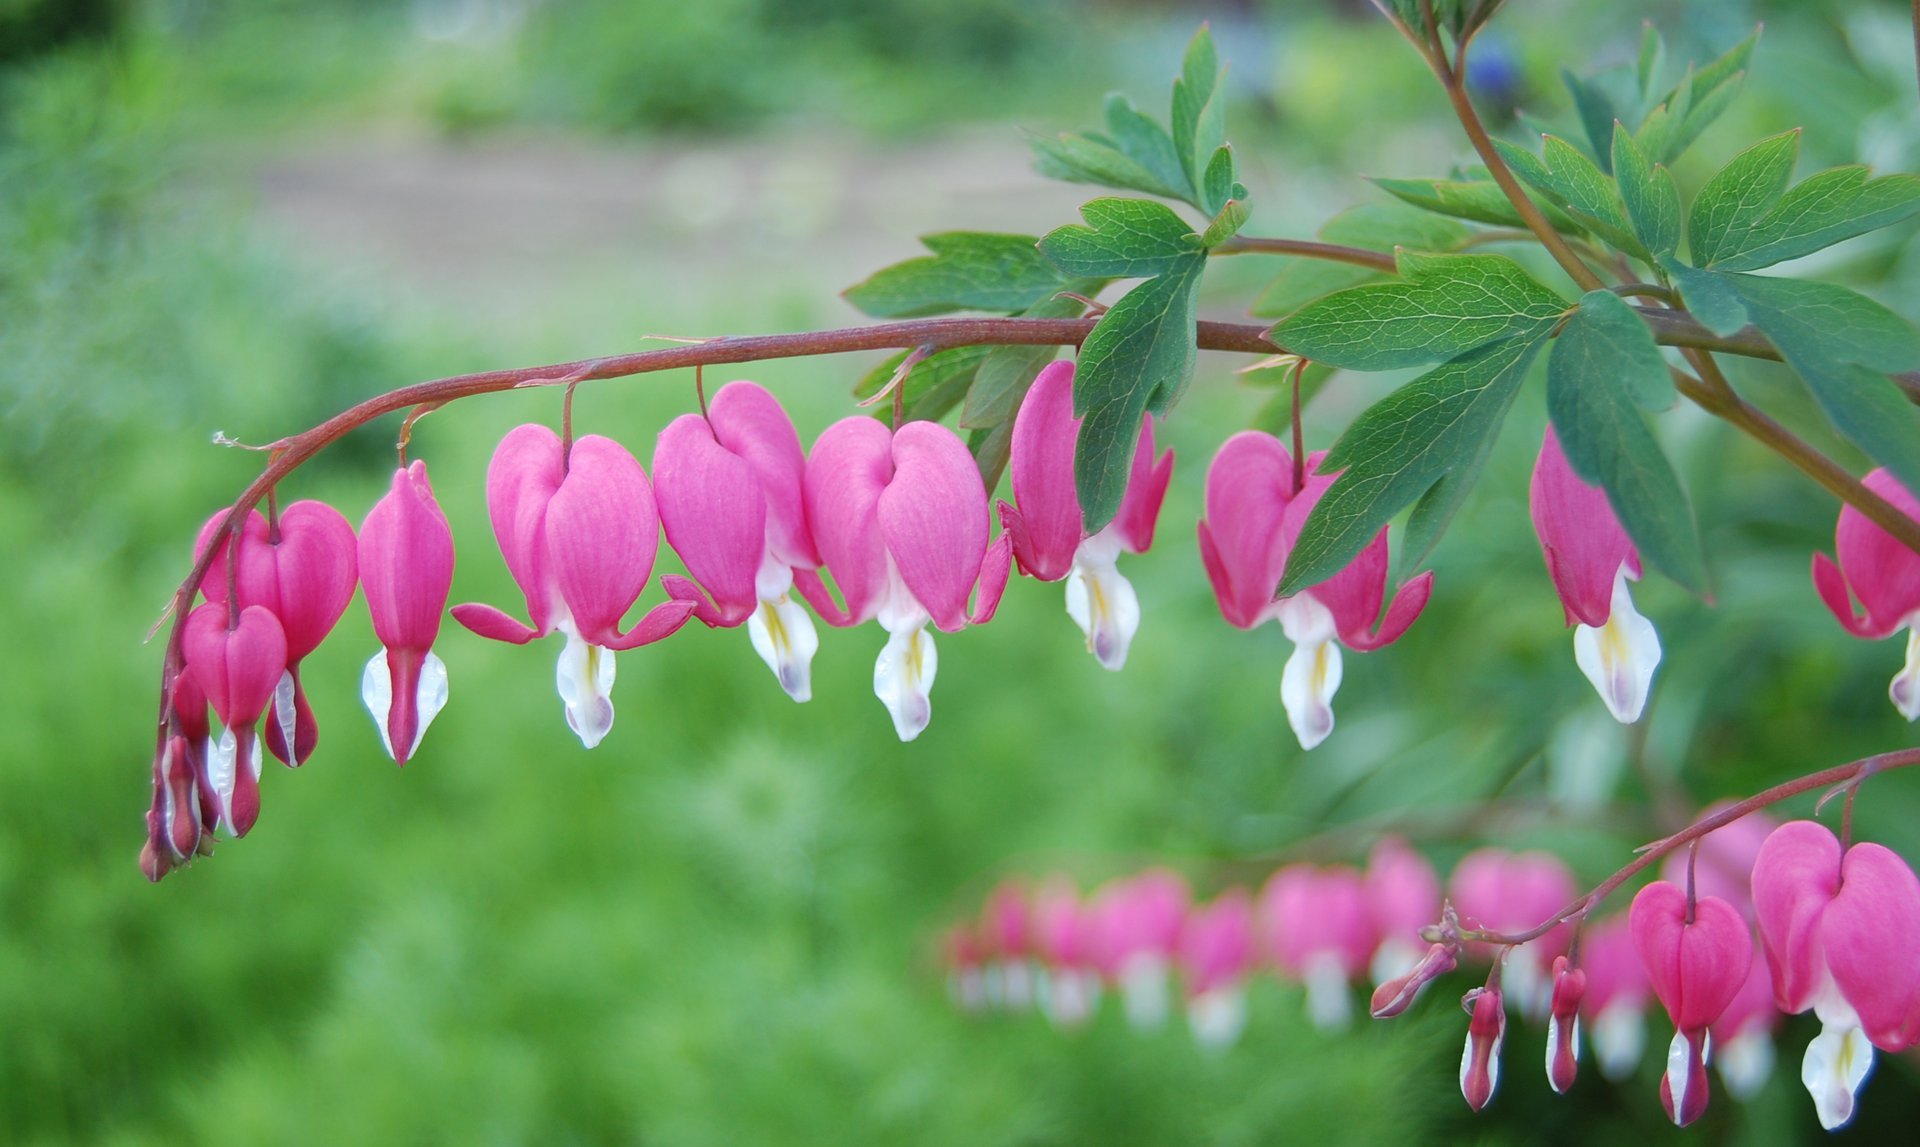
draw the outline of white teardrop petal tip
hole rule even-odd
[[[1642,715],[1662,652],[1656,629],[1633,605],[1624,564],[1616,575],[1609,616],[1603,627],[1577,626],[1574,634],[1576,663],[1595,688],[1612,715],[1621,723],[1632,724]]]
[[[887,708],[901,742],[913,741],[927,726],[931,717],[930,690],[937,672],[938,660],[936,648],[922,621],[919,625],[890,632],[887,643],[876,660],[874,674],[874,692]]]
[[[609,695],[616,678],[615,651],[588,643],[572,632],[565,632],[566,643],[556,664],[556,687],[565,707],[567,723],[588,749],[596,747],[610,731],[614,720],[614,708]]]
[[[784,592],[774,598],[762,598],[748,622],[748,634],[755,651],[774,673],[783,688],[794,701],[804,703],[811,699],[810,663],[818,648],[818,637],[811,618],[804,608]]]

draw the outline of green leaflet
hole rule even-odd
[[[1488,177],[1453,180],[1373,178],[1372,183],[1405,202],[1440,214],[1500,226],[1520,228],[1526,226],[1500,187]],[[1557,208],[1535,197],[1549,223],[1561,232],[1577,236],[1585,233],[1585,229]]]
[[[1681,204],[1673,177],[1666,167],[1650,163],[1630,134],[1618,130],[1612,138],[1612,166],[1621,199],[1634,232],[1645,251],[1655,257],[1671,254],[1678,246],[1681,226]]]
[[[1629,306],[1605,290],[1590,292],[1560,332],[1548,362],[1548,411],[1573,471],[1606,490],[1610,503],[1645,558],[1676,581],[1697,593],[1706,593],[1705,563],[1691,509],[1675,473],[1647,425],[1642,410],[1671,406],[1674,394],[1667,367],[1644,324]]]
[[[1596,164],[1562,139],[1549,135],[1543,137],[1543,157],[1502,141],[1496,141],[1495,147],[1520,179],[1548,197],[1550,202],[1612,246],[1644,258],[1646,253],[1626,217],[1614,185]]]
[[[1719,270],[1752,270],[1809,254],[1833,244],[1903,220],[1920,211],[1920,176],[1897,174],[1871,179],[1865,166],[1847,166],[1819,172],[1789,189],[1762,216],[1740,220],[1745,226],[1731,229],[1721,238],[1713,267]]]
[[[1362,413],[1336,443],[1322,466],[1343,471],[1303,524],[1278,591],[1282,596],[1312,586],[1341,570],[1398,513],[1450,475],[1462,475],[1422,512],[1417,549],[1430,549],[1480,467],[1548,331],[1544,325],[1525,337],[1511,338],[1464,353],[1399,389]]]
[[[1201,246],[1191,227],[1167,206],[1148,200],[1105,196],[1088,202],[1080,209],[1086,225],[1070,224],[1057,228],[1039,240],[1039,252],[1065,275],[1076,277],[1126,278],[1158,276],[1194,254]]]
[[[1785,360],[1805,382],[1837,430],[1912,489],[1920,489],[1920,410],[1909,403],[1886,374],[1920,366],[1920,332],[1899,316],[1860,294],[1833,284],[1733,273],[1703,272],[1714,275],[1744,303],[1748,317],[1778,348]]]
[[[1398,264],[1405,281],[1357,287],[1332,294],[1297,311],[1273,329],[1273,340],[1290,351],[1340,367],[1370,371],[1422,365],[1452,358],[1488,342],[1533,333],[1551,326],[1568,308],[1564,300],[1532,278],[1515,261],[1499,255],[1420,255],[1402,250]]]
[[[1061,290],[1067,279],[1041,255],[1032,236],[978,232],[947,232],[923,236],[921,242],[933,253],[881,269],[843,293],[850,303],[871,316],[882,318],[906,318],[962,310],[1017,312]]]
[[[1124,495],[1142,417],[1149,408],[1163,412],[1183,391],[1191,376],[1195,355],[1195,292],[1207,256],[1197,251],[1163,275],[1139,284],[1104,313],[1082,346],[1076,368],[1073,408],[1082,421],[1075,452],[1076,487],[1087,532],[1096,532],[1113,518]]]
[[[1692,261],[1698,267],[1709,267],[1721,258],[1739,253],[1741,240],[1786,190],[1798,151],[1798,129],[1767,138],[1738,154],[1699,190],[1688,213],[1688,236]]]
[[[926,357],[913,366],[901,383],[903,411],[907,420],[940,420],[966,395],[978,369],[991,348],[984,346],[963,346],[940,351]],[[894,375],[910,353],[903,351],[890,356],[857,381],[854,392],[857,398],[867,399],[878,393]],[[885,420],[892,417],[891,402],[882,402],[870,408],[870,413]]]
[[[1205,199],[1207,166],[1224,143],[1225,95],[1218,90],[1221,71],[1208,26],[1203,24],[1190,41],[1183,61],[1182,74],[1173,87],[1170,124],[1174,151],[1188,174],[1190,185],[1203,193],[1200,198]],[[1222,204],[1203,202],[1195,203],[1210,215],[1216,213]]]
[[[1053,138],[1033,137],[1028,141],[1035,154],[1037,171],[1050,178],[1144,192],[1169,198],[1188,199],[1194,192],[1186,185],[1184,169],[1179,183],[1168,182],[1161,173],[1116,147],[1113,142],[1094,134],[1064,134]]]

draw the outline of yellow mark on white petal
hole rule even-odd
[[[1574,637],[1576,662],[1617,721],[1630,724],[1638,720],[1644,710],[1652,677],[1661,657],[1661,647],[1653,624],[1634,608],[1624,565],[1616,574],[1608,619],[1601,627],[1577,625]]]

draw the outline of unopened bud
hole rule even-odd
[[[1411,971],[1399,977],[1385,981],[1375,989],[1370,1002],[1370,1014],[1377,1019],[1393,1018],[1405,1011],[1428,982],[1453,970],[1458,963],[1458,948],[1449,943],[1434,943]]]
[[[1472,1018],[1462,1058],[1460,1080],[1463,1096],[1474,1111],[1481,1111],[1491,1100],[1498,1085],[1500,1052],[1504,1036],[1505,1017],[1502,993],[1498,987],[1491,985],[1469,991],[1461,1002]]]
[[[1580,1034],[1579,1009],[1586,993],[1587,979],[1585,971],[1572,965],[1565,955],[1555,958],[1553,966],[1553,987],[1546,1053],[1546,1066],[1550,1084],[1557,1093],[1564,1094],[1574,1083],[1577,1072]]]

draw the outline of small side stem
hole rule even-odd
[[[1393,255],[1363,248],[1312,241],[1244,236],[1234,236],[1210,249],[1209,255],[1265,254],[1304,257],[1351,264],[1390,273],[1397,269]]]

